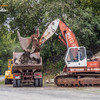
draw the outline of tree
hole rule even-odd
[[[11,39],[12,33],[8,32],[8,28],[6,26],[2,26],[0,30],[0,67],[3,75],[6,68],[7,70],[7,65],[8,59],[12,59],[12,55],[15,47],[15,38],[13,39]]]
[[[17,52],[18,51],[20,47],[18,43],[17,32],[16,32],[18,29],[22,37],[28,37],[35,33],[36,29],[39,28],[40,30],[40,34],[41,36],[51,21],[56,20],[54,19],[58,18],[64,21],[70,28],[75,34],[79,43],[79,45],[84,46],[89,49],[93,50],[94,47],[96,47],[100,46],[100,25],[99,8],[98,4],[99,0],[21,0],[23,1],[15,0],[4,0],[3,3],[3,4],[7,4],[6,3],[10,6],[7,7],[8,11],[6,14],[4,14],[0,15],[2,25],[4,25],[4,24],[8,17],[10,19],[9,24],[9,32],[5,27],[3,31],[3,28],[0,29],[1,30],[4,32],[2,33],[8,33],[1,37],[2,38],[9,34],[11,34],[9,38],[12,40],[10,41],[15,41],[16,46],[13,46],[15,44],[11,43],[10,44],[12,45],[11,49],[8,50],[8,47],[6,48],[7,52],[7,54],[10,58],[10,52],[12,52],[14,47],[15,48]],[[55,60],[53,59],[48,59],[56,56],[58,56],[67,49],[63,46],[58,40],[54,34],[54,36],[44,43],[43,47],[41,47],[41,54],[43,58],[43,60],[46,66],[47,65],[49,61],[50,63],[53,62],[54,64]],[[61,34],[60,32],[58,28],[57,32],[60,36]],[[3,38],[2,42],[4,42],[4,46],[6,43]],[[58,58],[57,61],[59,61]],[[8,45],[9,47],[9,44],[7,44]],[[62,57],[60,60],[61,61]],[[96,6],[96,10],[95,8]]]

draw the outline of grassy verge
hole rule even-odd
[[[4,79],[3,81],[0,81],[0,85],[4,85],[5,83]]]
[[[44,86],[48,86],[53,85],[51,86],[55,85],[53,83],[51,84],[47,84],[46,81],[48,79],[54,79],[55,77],[55,75],[44,75],[43,73],[43,84]]]
[[[0,75],[0,77],[4,77],[4,75]]]
[[[4,79],[3,81],[2,79],[0,82],[0,85],[4,85],[5,83]],[[0,77],[4,77],[4,75],[0,75]]]

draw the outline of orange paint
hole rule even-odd
[[[99,67],[99,61],[90,61],[88,62],[87,63],[87,67],[91,68],[90,67],[92,68],[95,67],[95,68]]]
[[[64,38],[66,40],[67,37],[68,48],[69,47],[78,47],[79,46],[76,38],[74,34],[67,25],[60,20],[59,25],[59,27]],[[65,36],[66,33],[66,37]]]
[[[0,5],[2,7],[7,7],[9,5]]]

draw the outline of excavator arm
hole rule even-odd
[[[39,44],[40,42],[40,46],[42,44],[51,37],[54,33],[56,34],[59,40],[66,46],[67,46],[67,50],[68,49],[71,47],[79,47],[77,40],[74,34],[70,29],[65,23],[58,19],[57,19],[52,22],[51,23],[46,30],[40,39]],[[70,54],[71,58],[76,59],[78,54],[77,49],[71,49],[71,53]],[[56,31],[58,28],[58,26],[61,32],[62,36],[62,37],[56,33],[55,33]],[[65,62],[66,63],[67,63],[66,59]],[[65,59],[67,57],[66,55]]]
[[[66,24],[59,19],[57,19],[55,20],[50,23],[45,31],[41,37],[40,40],[38,39],[39,35],[39,30],[37,30],[37,33],[32,35],[31,37],[27,38],[25,38],[21,37],[19,32],[18,31],[18,36],[20,43],[21,46],[24,51],[28,51],[29,49],[28,48],[32,42],[32,48],[31,52],[35,52],[38,47],[39,49],[39,45],[42,45],[44,43],[51,37],[55,34],[56,34],[59,40],[66,46],[68,47],[66,48],[73,47],[78,47],[78,43],[76,38],[74,34]],[[56,30],[59,28],[63,37],[63,38],[59,35],[56,33]]]
[[[78,43],[76,38],[74,34],[66,24],[59,19],[57,19],[52,22],[50,24],[46,30],[43,34],[41,38],[40,39],[39,43],[40,45],[44,43],[46,41],[55,33],[57,35],[57,36],[62,43],[66,46],[68,47],[66,48],[73,47],[78,47]],[[60,30],[63,37],[63,38],[59,35],[56,33],[54,32],[56,32],[56,31],[58,28],[58,26]]]

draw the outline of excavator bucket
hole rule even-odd
[[[28,48],[32,42],[32,49],[29,51],[33,52],[41,50],[39,48],[38,38],[39,36],[39,29],[37,29],[37,33],[32,35],[30,36],[32,37],[26,38],[21,37],[19,32],[17,32],[20,43],[21,46],[23,50],[28,51],[29,49]]]
[[[32,42],[31,38],[32,37],[26,38],[21,37],[19,32],[17,32],[20,43],[20,44],[22,48],[22,49],[26,51],[29,46],[31,43]]]

